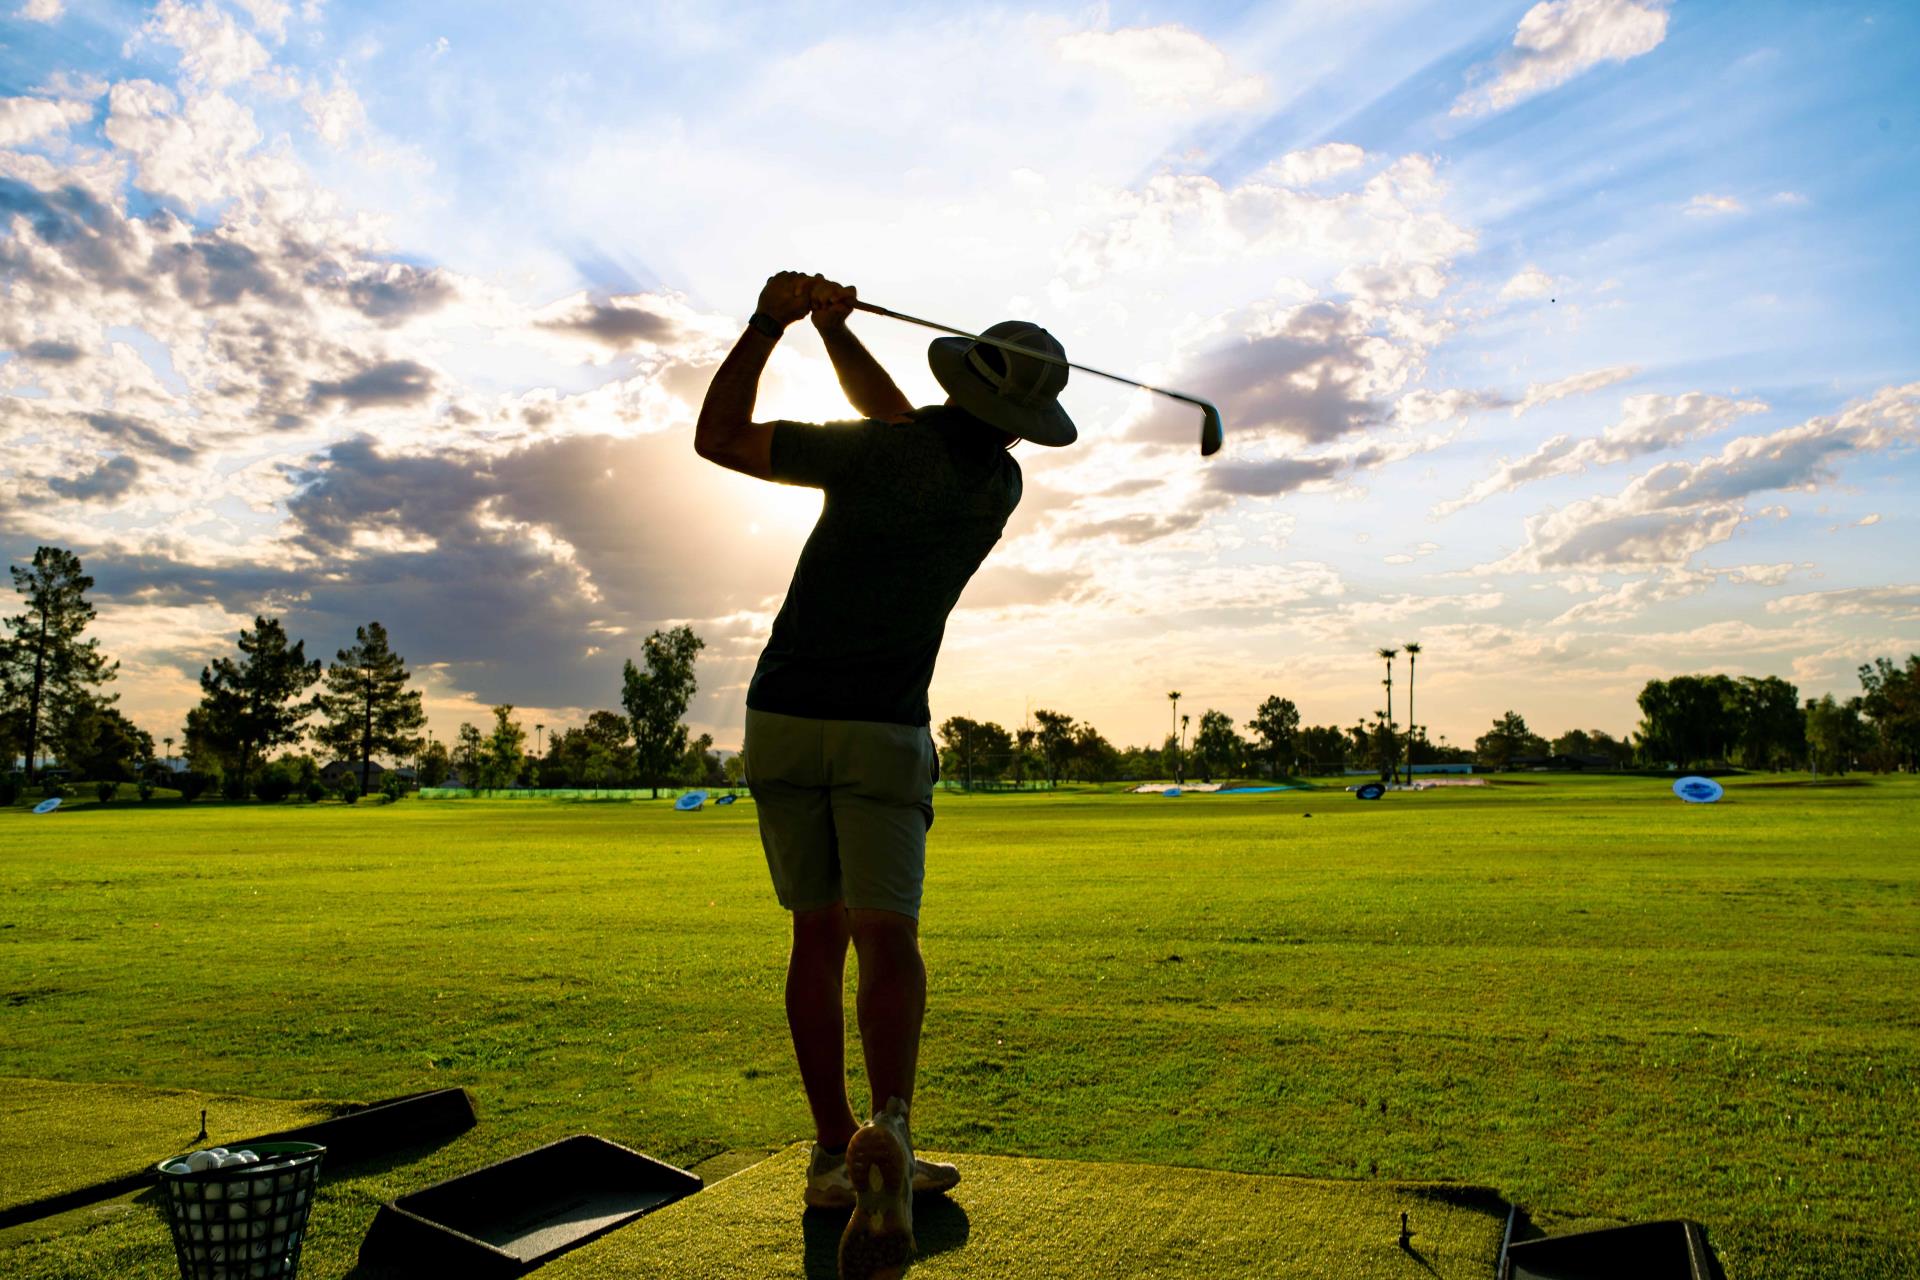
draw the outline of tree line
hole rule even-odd
[[[966,788],[1160,779],[1276,778],[1368,770],[1386,779],[1419,765],[1468,764],[1492,771],[1528,767],[1607,770],[1712,768],[1913,771],[1920,762],[1920,655],[1910,655],[1903,667],[1884,657],[1859,667],[1860,696],[1801,700],[1795,685],[1778,677],[1687,675],[1649,681],[1636,700],[1642,715],[1635,731],[1621,738],[1600,729],[1569,729],[1549,738],[1533,731],[1520,711],[1508,710],[1468,747],[1429,740],[1424,726],[1401,727],[1384,709],[1349,726],[1303,726],[1295,703],[1276,694],[1265,698],[1243,726],[1217,708],[1204,711],[1189,743],[1190,717],[1178,714],[1161,744],[1115,748],[1092,724],[1055,710],[1035,710],[1031,725],[1012,731],[994,722],[953,715],[938,725],[943,777]]]
[[[1471,763],[1484,767],[1692,768],[1725,764],[1750,769],[1909,770],[1920,764],[1920,654],[1900,665],[1884,657],[1858,668],[1859,695],[1801,700],[1794,684],[1780,678],[1701,674],[1649,681],[1639,695],[1640,724],[1625,738],[1574,728],[1548,740],[1510,709],[1468,748],[1429,740],[1424,725],[1396,723],[1392,709],[1393,650],[1385,649],[1387,706],[1349,726],[1305,726],[1293,700],[1270,694],[1243,724],[1218,708],[1202,711],[1197,732],[1172,691],[1169,734],[1158,744],[1116,748],[1093,724],[1056,709],[1040,709],[1018,730],[958,715],[938,725],[943,776],[966,787],[1161,778],[1276,777],[1364,769],[1389,777],[1423,764]],[[744,759],[717,753],[710,735],[692,737],[683,717],[697,686],[695,662],[705,643],[686,625],[654,632],[643,641],[641,663],[624,663],[619,710],[597,710],[576,728],[535,726],[535,752],[512,704],[494,706],[490,727],[463,723],[450,745],[426,736],[421,694],[378,620],[361,627],[330,664],[310,658],[277,617],[257,616],[237,637],[235,653],[214,658],[200,673],[201,697],[179,734],[189,772],[167,780],[194,794],[214,785],[228,796],[312,794],[320,784],[320,763],[298,749],[307,743],[352,766],[352,789],[371,791],[376,759],[415,761],[420,786],[618,788],[738,784]],[[115,707],[118,667],[90,636],[93,581],[72,551],[44,546],[10,573],[23,609],[0,622],[0,776],[17,756],[31,785],[48,757],[66,774],[109,784],[151,780],[155,739]],[[1412,718],[1414,644],[1408,644],[1407,704]]]
[[[726,782],[727,774],[708,734],[691,741],[683,717],[696,686],[693,662],[704,643],[686,626],[655,632],[643,643],[643,665],[624,664],[621,713],[596,711],[584,728],[556,733],[545,759],[534,760],[512,705],[496,705],[487,731],[463,722],[451,748],[426,736],[422,695],[378,620],[357,628],[354,642],[327,664],[307,657],[304,640],[291,638],[279,618],[259,616],[238,634],[235,653],[214,658],[200,673],[201,696],[178,734],[186,772],[159,765],[153,736],[120,713],[109,687],[119,671],[87,633],[97,614],[87,595],[95,584],[71,550],[41,546],[29,566],[10,567],[24,610],[0,622],[0,778],[9,802],[21,784],[45,783],[43,761],[55,760],[58,778],[86,778],[107,787],[135,780],[146,797],[157,778],[192,798],[215,786],[228,798],[318,798],[323,792],[321,763],[299,749],[307,743],[350,766],[334,786],[355,796],[372,791],[377,760],[414,761],[419,784],[498,788],[521,785],[663,786],[686,780]],[[25,765],[17,782],[8,773],[16,757]],[[171,759],[176,738],[162,738]],[[390,792],[398,781],[383,769]]]

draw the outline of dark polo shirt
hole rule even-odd
[[[775,481],[823,489],[825,505],[801,553],[787,594],[749,688],[747,706],[758,710],[802,717],[928,725],[928,691],[948,615],[971,576],[998,539],[1023,490],[1020,469],[993,432],[956,407],[937,406],[913,411],[911,421],[897,425],[874,420],[822,425],[774,422],[770,466]]]

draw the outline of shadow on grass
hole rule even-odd
[[[963,1207],[944,1196],[922,1197],[915,1199],[913,1225],[918,1257],[923,1258],[960,1249],[970,1237],[970,1221]],[[804,1274],[807,1280],[836,1280],[838,1273],[838,1247],[851,1211],[807,1210],[802,1217],[804,1244]]]

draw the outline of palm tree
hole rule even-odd
[[[1390,648],[1379,648],[1376,654],[1386,661],[1386,678],[1383,682],[1387,695],[1387,704],[1384,725],[1390,737],[1390,744],[1393,730],[1392,711],[1392,681],[1393,659],[1397,656],[1398,650]],[[1397,781],[1397,747],[1391,747],[1391,778]]]
[[[1179,732],[1178,727],[1179,718],[1177,710],[1178,702],[1182,695],[1180,691],[1170,691],[1168,695],[1172,708],[1172,719],[1170,723],[1170,738],[1176,739],[1176,753],[1174,773],[1177,782],[1180,772],[1177,741]]]
[[[1415,669],[1417,658],[1421,651],[1419,642],[1407,642],[1403,647],[1409,659],[1409,672],[1407,701],[1409,717],[1407,766],[1407,781],[1410,785],[1413,780],[1412,770],[1414,765],[1413,750],[1418,728],[1414,715],[1414,691]]]
[[[1180,764],[1180,772],[1177,776],[1177,781],[1184,781],[1184,768],[1185,740],[1190,722],[1190,715],[1182,714],[1179,721],[1180,726],[1178,746],[1178,757]]]

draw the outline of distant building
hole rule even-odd
[[[361,767],[359,762],[336,760],[321,768],[320,777],[327,785],[336,785],[346,777],[357,781],[361,780]],[[379,784],[390,771],[377,761],[370,761],[367,770],[367,781],[370,786]]]

